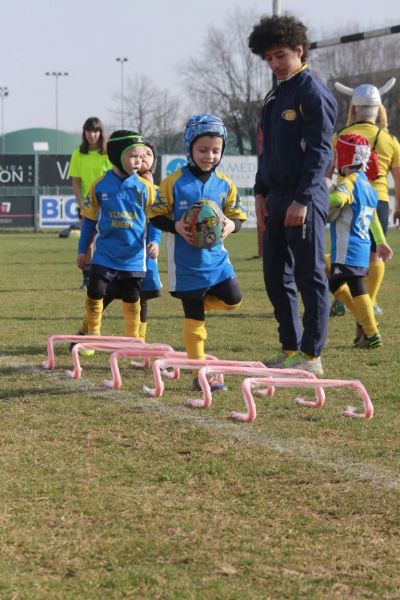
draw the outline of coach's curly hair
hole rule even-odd
[[[249,47],[253,53],[264,59],[264,52],[276,46],[288,47],[294,51],[299,45],[303,46],[303,53],[301,60],[304,64],[308,58],[309,41],[307,35],[307,28],[302,22],[291,16],[287,15],[281,16],[274,15],[272,16],[266,16],[262,17],[259,23],[255,25],[249,37]]]

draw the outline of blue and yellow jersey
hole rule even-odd
[[[376,212],[378,201],[377,195],[364,172],[357,172],[345,177],[335,191],[330,196],[330,202],[335,206],[342,206],[339,217],[330,225],[331,245],[331,262],[356,267],[368,267],[369,263],[370,249],[371,244],[369,232],[370,228],[376,233],[380,244],[383,234]]]
[[[92,185],[82,211],[82,217],[96,223],[96,231],[94,246],[93,264],[97,264],[114,269],[126,271],[146,272],[146,257],[147,211],[155,199],[155,191],[153,186],[135,174],[122,180],[112,169],[96,182]],[[85,250],[80,245],[79,251]]]
[[[338,136],[347,134],[356,133],[366,138],[370,143],[371,147],[373,147],[377,134],[379,133],[376,144],[375,149],[379,157],[379,173],[377,178],[370,182],[377,193],[379,200],[388,202],[389,198],[388,183],[387,179],[388,173],[391,169],[400,167],[400,145],[396,138],[385,130],[379,130],[378,126],[370,122],[358,122],[346,127],[339,132],[334,134],[333,139],[333,146],[336,154],[336,145]],[[343,179],[339,174],[338,183],[340,184]]]
[[[149,209],[149,217],[166,216],[175,221],[179,220],[182,216],[192,205],[200,200],[214,200],[227,217],[231,219],[246,220],[246,214],[241,204],[237,188],[229,178],[219,171],[212,172],[208,180],[204,183],[192,174],[188,167],[183,167],[162,181],[159,190],[159,196]],[[167,233],[169,291],[189,291],[207,288],[234,276],[233,268],[230,262],[228,253],[222,241],[207,250],[194,247],[177,234]]]

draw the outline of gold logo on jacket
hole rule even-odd
[[[294,121],[297,117],[296,111],[291,109],[287,110],[285,110],[282,114],[283,119],[287,120],[288,121]]]

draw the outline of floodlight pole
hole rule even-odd
[[[2,153],[4,156],[5,152],[5,144],[4,123],[4,99],[9,95],[9,91],[7,86],[0,87],[1,110],[1,123],[2,145]]]
[[[67,72],[56,72],[46,72],[45,75],[47,76],[51,76],[55,77],[55,117],[56,121],[55,132],[55,154],[58,154],[58,134],[59,126],[58,111],[59,113],[58,106],[58,81],[59,77],[67,76],[70,74]]]
[[[273,0],[273,15],[280,16],[281,14],[281,4],[280,0]],[[277,78],[275,74],[272,74],[272,85],[274,89],[277,85]]]
[[[117,57],[115,60],[120,63],[121,67],[121,129],[125,128],[124,127],[124,63],[128,61],[128,58],[124,57]]]

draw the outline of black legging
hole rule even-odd
[[[364,277],[356,276],[351,277],[347,276],[346,278],[340,279],[336,277],[332,282],[330,280],[329,285],[331,293],[333,293],[339,289],[343,284],[347,283],[350,290],[351,296],[354,298],[358,296],[363,295],[367,293]]]
[[[236,278],[230,278],[212,287],[207,289],[203,296],[199,298],[184,297],[184,293],[180,294],[185,317],[186,318],[202,321],[204,321],[205,316],[204,307],[204,297],[207,295],[214,296],[226,303],[228,305],[237,305],[242,299],[242,295],[239,284]],[[187,295],[191,295],[190,291]]]
[[[140,287],[142,279],[133,277],[128,277],[130,278],[120,279],[120,285],[121,297],[124,303],[136,303],[139,299],[140,291]],[[109,281],[102,276],[96,273],[92,270],[87,292],[88,297],[92,299],[99,300],[106,297],[106,292]]]

